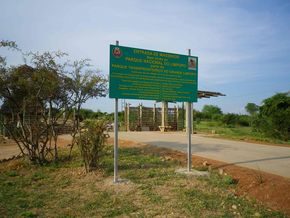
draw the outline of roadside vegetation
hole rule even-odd
[[[177,168],[184,167],[177,160],[166,160],[157,154],[149,153],[148,149],[140,148],[120,148],[120,178],[129,180],[127,182],[113,185],[113,151],[112,146],[106,146],[106,155],[101,158],[101,169],[85,174],[83,161],[76,146],[72,151],[72,161],[67,161],[66,156],[70,149],[64,148],[59,150],[60,161],[56,163],[50,163],[42,166],[32,165],[26,160],[20,159],[0,164],[0,213],[2,217],[113,217],[120,216],[143,217],[164,216],[181,217],[287,217],[283,213],[270,210],[255,201],[236,196],[233,191],[237,183],[229,176],[222,176],[213,170],[210,178],[191,178],[174,172]]]
[[[223,114],[222,110],[218,106],[210,105],[205,105],[202,111],[195,111],[194,115],[195,119],[195,131],[214,134],[213,136],[242,140],[266,142],[290,145],[290,93],[278,93],[271,97],[264,100],[261,106],[259,106],[253,103],[248,103],[245,108],[249,115],[231,113]]]
[[[224,138],[238,140],[267,143],[274,144],[280,144],[289,145],[290,147],[290,140],[286,141],[279,139],[267,136],[265,134],[255,131],[253,131],[252,127],[238,126],[229,127],[224,125],[217,121],[199,121],[195,126],[195,130],[199,133],[204,133],[209,134],[214,137]]]

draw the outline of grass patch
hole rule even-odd
[[[19,176],[18,172],[14,170],[9,170],[11,171],[7,171],[6,174],[6,175],[10,177],[14,177]]]
[[[122,215],[126,214],[130,214],[138,210],[138,208],[133,204],[125,199],[119,198],[121,197],[114,196],[114,193],[106,191],[101,191],[103,192],[96,192],[91,200],[85,203],[81,210],[89,216],[113,217]]]
[[[140,148],[120,148],[119,171],[120,177],[129,180],[128,184],[112,185],[113,165],[113,156],[112,145],[108,149],[108,155],[103,159],[102,169],[96,172],[85,174],[80,158],[74,150],[72,162],[64,159],[57,164],[50,164],[40,167],[30,165],[24,160],[17,160],[0,164],[0,211],[1,217],[125,217],[150,217],[159,216],[164,217],[168,216],[177,217],[232,217],[236,216],[251,217],[257,212],[263,217],[286,217],[283,213],[270,211],[259,204],[235,196],[228,190],[235,187],[235,181],[229,176],[221,176],[213,172],[210,178],[198,179],[189,178],[175,173],[176,168],[180,167],[176,161],[165,161],[157,155],[150,155]],[[65,156],[67,149],[60,150],[60,156]]]
[[[217,121],[202,121],[194,125],[196,129],[199,132],[211,133],[213,132],[217,134],[217,136],[219,136],[225,138],[240,140],[248,140],[264,142],[280,144],[285,144],[290,146],[290,141],[286,142],[282,140],[267,137],[263,134],[258,132],[254,132],[251,127],[234,126],[230,126],[228,127],[221,123]]]
[[[186,202],[184,206],[189,213],[190,214],[194,213],[192,214],[198,215],[200,211],[204,210],[213,211],[218,211],[220,204],[221,197],[218,194],[214,193],[209,193],[211,194],[202,191],[198,189],[187,189],[182,192],[183,195],[182,198],[184,202]]]
[[[208,184],[214,187],[223,188],[229,188],[235,186],[238,182],[239,181],[235,179],[228,175],[221,175],[217,172],[215,171],[211,172],[211,173],[209,178],[200,178],[200,180],[206,181]]]

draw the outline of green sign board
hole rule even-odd
[[[161,52],[114,45],[110,45],[110,72],[109,95],[110,98],[132,99],[138,99],[164,101],[191,102],[197,102],[197,89],[198,57]]]

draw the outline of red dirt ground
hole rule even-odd
[[[248,198],[253,198],[267,206],[272,209],[282,211],[289,215],[290,215],[290,179],[276,175],[271,174],[238,166],[193,155],[192,158],[192,163],[194,167],[201,167],[205,161],[214,169],[223,169],[223,172],[229,175],[233,178],[239,182],[234,190],[237,195],[242,196]],[[165,159],[173,159],[178,160],[184,163],[186,162],[186,154],[181,152],[168,149],[143,144],[130,141],[119,140],[119,147],[142,147],[146,153],[152,154],[157,153],[165,157]],[[111,138],[108,143],[113,143]]]

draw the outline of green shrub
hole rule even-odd
[[[96,169],[100,166],[100,161],[101,157],[105,154],[104,149],[106,141],[109,136],[106,132],[106,121],[102,120],[86,120],[85,123],[84,128],[81,132],[79,136],[77,137],[76,142],[78,144],[83,161],[84,161],[86,172],[89,172]]]
[[[215,105],[204,105],[203,110],[202,108],[203,118],[208,119],[214,120],[215,118],[219,118],[221,117],[217,115],[221,115],[223,114],[221,109],[217,106]]]
[[[230,113],[223,115],[223,116],[221,120],[224,124],[230,127],[234,127],[235,125],[244,126],[249,126],[250,124],[250,117],[247,115],[242,115],[231,113]]]
[[[259,109],[259,113],[254,119],[252,124],[254,129],[265,134],[270,137],[281,139],[286,141],[290,139],[290,118],[289,120],[290,114],[290,93],[279,93],[264,100],[262,105]]]
[[[230,113],[226,114],[222,117],[222,122],[226,125],[235,125],[237,122],[237,118],[236,114]]]
[[[238,125],[247,127],[250,126],[251,118],[247,115],[238,115],[237,125],[238,123]]]

